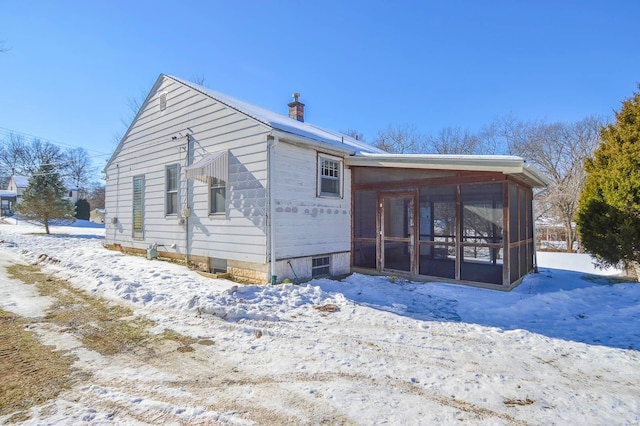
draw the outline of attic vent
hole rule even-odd
[[[160,96],[159,100],[160,102],[160,110],[163,111],[166,109],[167,103],[167,93],[165,92],[166,93],[161,93]]]

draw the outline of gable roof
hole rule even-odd
[[[302,122],[196,84],[170,75],[160,74],[142,105],[145,105],[154,94],[154,90],[165,77],[192,89],[273,129],[276,135],[295,142],[334,149],[349,154],[346,164],[353,165],[388,167],[433,168],[438,167],[451,170],[462,167],[462,170],[486,170],[497,171],[519,177],[534,187],[545,187],[550,183],[546,176],[521,157],[505,156],[419,154],[391,154],[342,133],[322,128],[306,122]],[[142,110],[140,108],[105,167],[105,171],[112,163]]]
[[[14,175],[10,178],[12,178],[17,188],[26,188],[28,185],[29,176],[18,175]]]
[[[289,117],[246,102],[207,88],[173,76],[165,75],[165,76],[197,91],[215,100],[276,130],[324,144],[334,148],[347,149],[351,151],[355,154],[367,153],[383,153],[384,151],[342,133],[322,128],[306,122],[302,122]]]

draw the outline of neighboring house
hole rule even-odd
[[[289,118],[177,78],[161,73],[106,167],[106,244],[141,251],[156,245],[160,256],[184,258],[209,270],[222,270],[247,281],[263,283],[326,276],[340,276],[354,271],[400,275],[422,280],[439,279],[508,290],[534,268],[534,244],[532,214],[532,188],[546,186],[546,178],[519,157],[498,156],[391,155],[351,137],[304,123],[304,106],[295,95],[289,106]]]
[[[105,222],[105,209],[101,209],[95,208],[97,209],[93,209],[90,213],[90,221],[96,223],[100,224],[104,224]]]
[[[15,192],[17,197],[16,202],[19,203],[22,201],[22,198],[24,191],[28,186],[29,176],[13,175],[10,179],[9,184],[7,190]],[[70,180],[64,180],[64,183],[67,190],[66,198],[74,205],[78,200],[78,189],[77,185]]]
[[[16,193],[12,191],[6,190],[0,190],[0,216],[13,216],[13,207],[16,201]]]

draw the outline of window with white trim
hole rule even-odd
[[[133,220],[132,235],[134,239],[143,239],[144,217],[144,198],[145,176],[134,176],[133,179],[133,210],[132,208]]]
[[[178,213],[178,165],[174,164],[166,167],[166,215],[174,215]]]
[[[342,188],[343,164],[341,159],[325,155],[318,155],[318,171],[317,194],[319,196],[334,197],[342,197]]]
[[[215,214],[224,213],[226,210],[226,182],[220,179],[212,177],[210,180],[210,214]]]
[[[312,258],[312,278],[326,277],[330,275],[330,258],[331,257],[327,256]]]

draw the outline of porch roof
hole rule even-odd
[[[5,199],[16,199],[17,194],[15,192],[7,190],[0,190],[0,198]]]
[[[361,153],[361,155],[345,157],[345,165],[352,166],[401,168],[461,171],[484,171],[499,172],[512,176],[529,184],[534,188],[545,188],[550,184],[550,180],[539,170],[522,158],[516,156],[484,155],[456,155],[434,154],[385,154]]]
[[[193,164],[185,167],[186,178],[195,179],[207,183],[208,183],[212,177],[225,182],[228,180],[228,150],[218,151],[206,155],[201,159]]]

